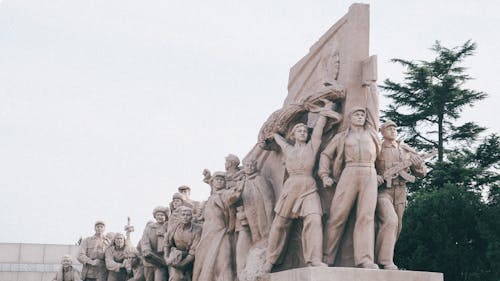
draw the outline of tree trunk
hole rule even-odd
[[[443,128],[443,117],[444,117],[442,113],[441,113],[439,114],[438,115],[438,161],[441,162],[443,161],[444,150],[443,143],[443,133],[444,135]]]

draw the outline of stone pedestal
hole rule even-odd
[[[340,267],[322,267],[305,267],[307,268],[302,268],[272,273],[270,277],[270,281],[443,281],[443,273],[413,271],[395,270],[380,270]]]

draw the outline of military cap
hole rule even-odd
[[[183,185],[179,187],[178,186],[178,191],[187,190],[191,190],[191,188],[189,186]]]
[[[162,212],[166,215],[164,216],[168,216],[169,210],[169,208],[168,207],[158,206],[156,208],[155,207],[153,211],[153,215],[154,217],[157,212]]]
[[[221,177],[225,178],[226,177],[226,173],[225,172],[217,171],[216,173],[215,171],[212,177],[213,178],[217,177]]]
[[[179,199],[184,200],[183,196],[179,193],[174,193],[172,197],[172,200],[177,199]]]
[[[359,111],[363,111],[366,115],[366,108],[364,107],[358,106],[354,106],[354,108],[353,106],[349,112],[349,115],[351,115],[355,112]]]
[[[381,125],[380,129],[381,131],[390,126],[392,126],[397,127],[396,123],[389,119],[390,120],[388,120]]]
[[[101,225],[105,226],[105,222],[101,220],[97,220],[94,224],[94,226],[96,226],[100,224]]]

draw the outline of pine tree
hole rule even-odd
[[[405,67],[404,82],[398,83],[386,78],[381,88],[387,92],[386,97],[392,100],[387,110],[383,110],[383,117],[392,120],[397,123],[407,136],[406,142],[417,148],[427,150],[431,148],[438,148],[438,162],[443,161],[447,145],[464,142],[469,144],[475,141],[480,133],[486,129],[472,122],[467,122],[457,127],[453,122],[459,118],[463,109],[468,106],[472,106],[477,101],[484,99],[487,95],[482,92],[464,88],[464,84],[472,78],[465,72],[465,68],[461,64],[465,58],[472,55],[476,48],[476,44],[468,41],[461,46],[450,49],[442,46],[438,40],[431,49],[436,53],[436,58],[430,61],[413,61],[401,59],[392,59],[392,62],[398,63]]]

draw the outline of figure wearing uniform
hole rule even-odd
[[[366,109],[361,107],[354,107],[349,114],[350,126],[347,130],[339,133],[334,137],[321,154],[318,173],[325,187],[331,186],[334,181],[338,181],[331,205],[329,216],[324,229],[324,262],[330,265],[334,263],[347,220],[352,209],[356,209],[356,218],[353,233],[354,262],[357,267],[376,269],[379,267],[374,263],[374,217],[377,200],[377,176],[374,164],[380,148],[376,131],[366,121]]]
[[[144,274],[146,281],[166,281],[168,275],[167,268],[164,262],[163,255],[165,235],[167,231],[167,220],[169,211],[168,208],[159,206],[153,210],[153,215],[156,221],[157,222],[151,222],[146,225],[140,244],[143,257],[144,257]]]
[[[101,221],[97,221],[94,225],[96,233],[94,236],[88,237],[83,240],[80,245],[80,249],[79,254],[77,259],[83,265],[82,270],[82,277],[83,281],[107,281],[107,270],[105,264],[105,251],[109,243],[109,241],[105,238],[104,234],[105,224]]]
[[[379,226],[375,245],[375,255],[378,263],[385,269],[398,269],[393,260],[394,248],[402,228],[402,220],[407,201],[406,180],[399,174],[395,174],[390,187],[385,184],[379,187],[376,212],[376,218]],[[404,161],[410,160],[413,164],[401,173],[407,173],[411,172],[418,177],[424,177],[427,172],[422,160],[412,148],[402,142],[396,141],[397,135],[397,125],[392,121],[389,120],[381,126],[381,131],[384,138],[382,145],[381,151],[377,158],[376,165],[377,171],[379,175],[379,184],[383,183],[382,176],[386,170],[400,164]]]

